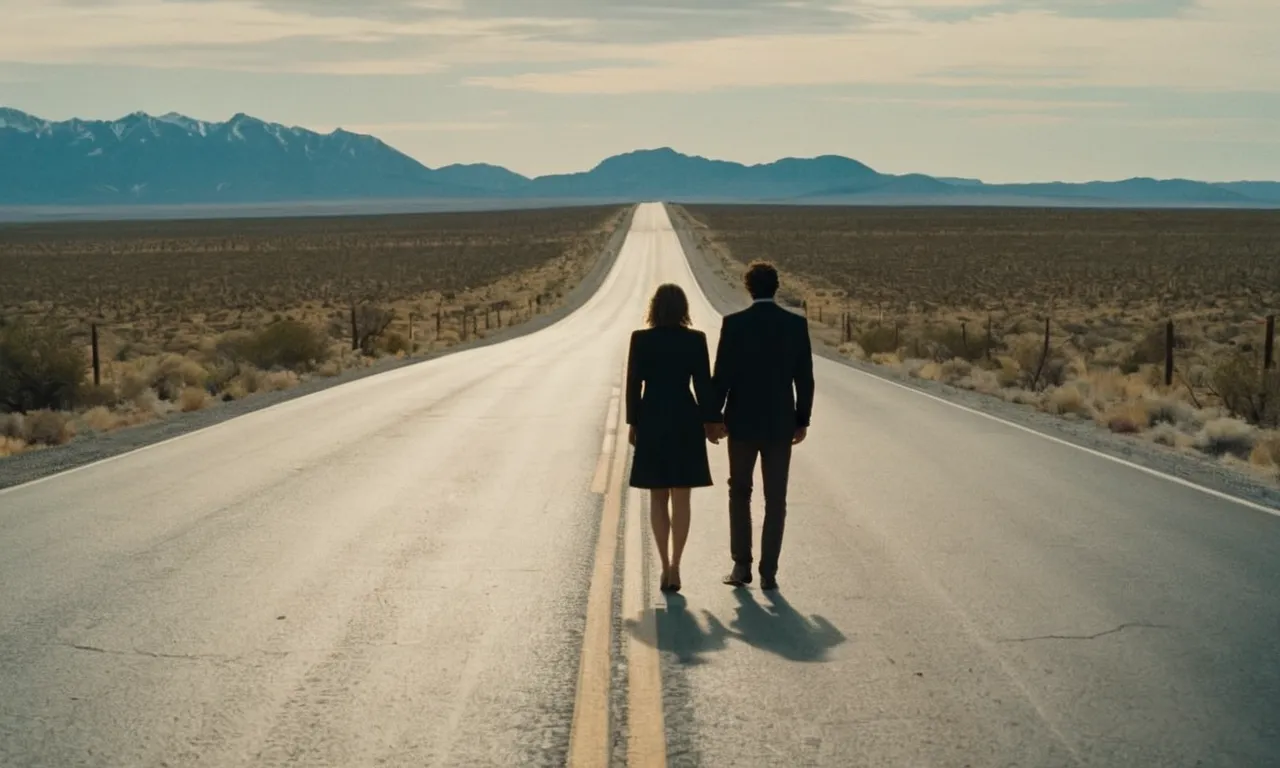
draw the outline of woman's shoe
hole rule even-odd
[[[669,570],[664,568],[660,580],[660,591],[666,592],[670,590]]]
[[[681,588],[681,584],[678,566],[672,568],[673,576],[669,578],[668,583],[669,584],[668,589],[672,592],[679,592]]]

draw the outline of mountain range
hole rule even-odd
[[[495,165],[477,164],[429,168],[374,137],[339,129],[327,134],[275,124],[238,113],[226,122],[205,122],[174,113],[155,117],[139,111],[115,121],[87,120],[47,121],[14,109],[0,108],[0,206],[238,205],[295,202],[398,200],[518,201],[522,200],[740,202],[851,204],[951,204],[1280,207],[1280,183],[1263,181],[1216,183],[1179,179],[1136,178],[1115,182],[987,184],[979,180],[881,173],[854,159],[830,155],[751,165],[687,155],[668,148],[640,150],[608,158],[589,171],[529,178]]]

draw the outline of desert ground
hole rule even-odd
[[[807,314],[816,341],[844,355],[874,363],[901,375],[938,381],[1164,445],[1174,450],[1212,456],[1241,471],[1277,480],[1280,468],[1280,370],[1264,371],[1266,317],[1280,311],[1280,213],[1267,211],[1183,210],[1152,211],[688,205],[671,208],[723,274],[734,280],[753,259],[772,260],[785,275],[781,299]],[[1168,322],[1173,321],[1173,382],[1165,385]]]
[[[298,384],[301,379],[333,376],[389,356],[403,357],[437,352],[554,310],[591,269],[615,230],[625,223],[626,207],[607,206],[538,210],[317,218],[49,223],[0,225],[0,380],[0,457],[65,442],[82,432],[106,432]],[[98,339],[98,383],[93,382],[92,342],[95,325]]]

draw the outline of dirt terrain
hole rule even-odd
[[[783,300],[807,312],[816,339],[846,355],[882,365],[908,375],[990,395],[1185,451],[1211,455],[1246,472],[1275,480],[1280,471],[1280,373],[1262,371],[1266,317],[1280,310],[1280,213],[1257,211],[1167,211],[886,208],[692,205],[671,207],[724,274],[734,279],[752,259],[770,259],[784,272]],[[1167,322],[1174,322],[1173,385],[1165,386]]]
[[[592,268],[627,217],[627,207],[603,207],[358,217],[33,224],[0,226],[0,342],[5,350],[30,351],[45,343],[67,363],[54,379],[85,376],[55,407],[24,408],[6,400],[4,377],[0,376],[0,456],[64,442],[87,432],[107,432],[264,393],[292,388],[302,381],[374,366],[378,360],[437,353],[557,311]],[[92,328],[98,331],[100,384],[92,384]]]

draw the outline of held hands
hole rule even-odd
[[[704,423],[704,431],[707,440],[713,444],[717,444],[728,436],[727,430],[724,424],[719,422]],[[797,445],[803,442],[807,437],[807,428],[797,428],[794,434],[792,444]],[[628,441],[630,445],[635,446],[636,442],[636,426],[629,426]]]

